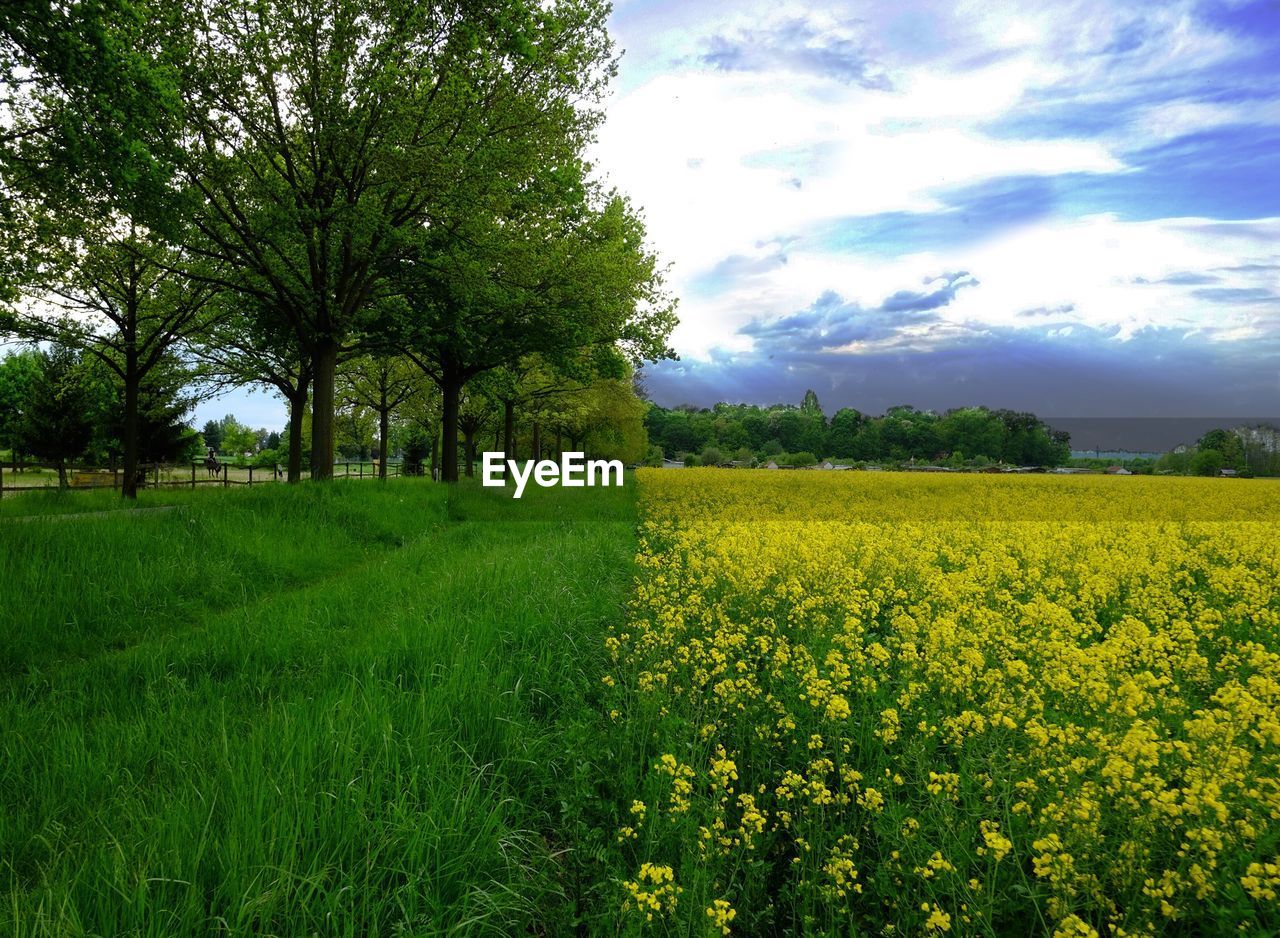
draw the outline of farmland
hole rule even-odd
[[[1280,929],[1280,594],[1280,492],[1270,482],[1202,479],[765,472],[643,470],[622,489],[528,489],[518,502],[508,492],[407,480],[143,493],[136,512],[106,492],[12,497],[0,513],[0,929],[12,934],[760,934],[1258,934]]]
[[[611,718],[643,758],[617,818],[623,899],[633,922],[662,921],[674,931],[804,929],[817,932],[1011,934],[1275,933],[1280,875],[1280,594],[1279,492],[1266,485],[1230,488],[1211,480],[1140,480],[776,474],[766,477],[708,471],[642,475],[643,517],[636,589],[628,622],[611,637]]]

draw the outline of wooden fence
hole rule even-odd
[[[190,475],[186,476],[186,464],[167,464],[153,463],[140,466],[139,488],[162,488],[189,487],[193,489],[200,485],[213,485],[225,487],[281,482],[288,477],[283,467],[234,466],[228,463],[220,463],[216,471],[211,473],[203,460],[190,463]],[[93,467],[67,468],[68,490],[82,491],[121,488],[122,473],[118,468],[104,469]],[[51,483],[13,484],[26,470],[58,471],[55,465],[29,463],[6,466],[0,462],[0,498],[7,492],[55,491],[60,488],[56,478]],[[374,462],[334,462],[334,478],[378,478],[378,463]],[[402,475],[400,463],[387,463],[388,478]]]

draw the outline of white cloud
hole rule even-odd
[[[703,357],[714,347],[742,350],[751,345],[736,329],[752,319],[802,310],[826,289],[869,306],[944,270],[970,269],[981,282],[943,311],[950,322],[1020,325],[1019,312],[1038,307],[1073,307],[1063,318],[1094,326],[1119,325],[1121,338],[1146,325],[1175,321],[1247,330],[1250,310],[1206,303],[1185,285],[1132,282],[1277,256],[1243,229],[1233,236],[1205,218],[1126,223],[1111,215],[1049,216],[999,237],[960,248],[890,258],[826,249],[808,240],[784,244],[785,264],[762,265],[715,290],[693,290],[699,279],[730,255],[762,260],[779,252],[779,242],[836,219],[881,213],[941,211],[931,191],[1011,176],[1126,172],[1125,151],[1189,132],[1278,111],[1272,103],[1256,108],[1173,99],[1132,104],[1133,120],[1092,138],[1014,139],[992,135],[992,122],[1027,116],[1029,106],[1126,101],[1134,88],[1223,62],[1240,51],[1240,42],[1195,23],[1184,2],[1135,12],[1098,0],[1063,5],[959,3],[950,8],[914,0],[859,9],[847,17],[794,4],[642,4],[631,0],[614,15],[633,58],[624,60],[622,89],[611,102],[594,157],[609,179],[645,207],[651,240],[673,265],[672,287],[683,297],[675,346],[686,356]],[[845,45],[860,43],[889,81],[885,91],[783,66],[767,71],[716,70],[699,59],[713,36],[730,38],[797,20]],[[1224,287],[1247,281],[1246,273],[1224,275]]]

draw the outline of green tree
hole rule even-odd
[[[34,349],[26,349],[7,354],[0,362],[0,448],[8,449],[15,463],[19,462],[23,454],[21,445],[22,413],[38,379],[42,365],[41,353]]]
[[[535,355],[552,368],[583,380],[594,374],[622,373],[620,350],[634,363],[673,355],[665,341],[675,323],[673,305],[662,291],[662,276],[655,256],[645,248],[643,224],[624,199],[609,193],[600,207],[592,205],[579,166],[570,174],[561,167],[550,167],[535,193],[514,203],[504,213],[487,216],[474,214],[456,224],[461,236],[426,238],[422,254],[404,269],[403,289],[409,305],[398,330],[403,349],[441,389],[445,480],[456,481],[457,414],[462,388],[476,376]]]
[[[1226,463],[1224,454],[1217,449],[1203,448],[1196,451],[1191,458],[1189,467],[1192,474],[1199,476],[1218,476]]]
[[[202,429],[201,434],[205,446],[217,452],[221,448],[223,436],[220,422],[213,420],[208,420]]]
[[[387,463],[390,453],[390,429],[392,413],[419,391],[422,378],[416,368],[405,359],[386,355],[368,355],[345,364],[339,374],[339,398],[347,408],[365,408],[377,415],[380,458],[378,464],[378,477],[385,480],[387,476]]]
[[[833,415],[828,432],[827,443],[824,449],[828,455],[841,458],[853,458],[856,454],[856,446],[858,435],[867,420],[858,410],[850,408],[842,408]]]
[[[253,296],[294,333],[300,354],[311,361],[313,478],[332,475],[336,370],[340,356],[359,347],[364,319],[389,291],[386,276],[423,232],[436,233],[490,201],[491,190],[505,191],[526,179],[531,155],[564,138],[580,146],[597,113],[592,109],[613,69],[603,3],[593,0],[551,5],[515,0],[478,4],[456,0],[290,0],[246,5],[239,0],[191,0],[170,18],[190,146],[183,168],[184,178],[199,198],[193,217],[205,250],[235,272],[224,284]]]
[[[60,488],[68,487],[66,463],[83,456],[92,439],[94,428],[90,416],[94,402],[90,380],[74,349],[56,345],[40,353],[39,367],[20,415],[19,437],[21,449],[56,464]]]
[[[54,211],[66,221],[74,217],[89,221],[121,213],[159,225],[174,215],[169,186],[176,149],[178,108],[173,73],[163,62],[148,4],[138,0],[83,0],[67,4],[44,0],[8,0],[0,6],[0,132],[0,297],[24,278],[34,245],[30,212]]]
[[[42,303],[13,306],[0,319],[0,328],[27,339],[53,341],[91,354],[115,374],[123,387],[120,418],[123,471],[122,496],[136,498],[141,394],[150,374],[181,344],[206,326],[205,310],[211,291],[173,272],[179,261],[177,253],[131,223],[110,221],[87,231],[82,227],[47,235],[49,246],[28,290],[58,313],[50,316]]]
[[[311,360],[301,353],[292,332],[255,297],[232,291],[222,291],[211,302],[219,311],[210,317],[211,325],[193,337],[192,351],[200,363],[200,382],[214,389],[260,384],[284,397],[289,409],[288,443],[286,479],[292,484],[299,483],[307,449],[304,438],[304,425],[311,384]]]

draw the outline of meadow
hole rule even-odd
[[[105,509],[120,502],[106,493],[15,497],[4,502],[0,533],[0,931],[7,935],[368,934],[519,933],[539,923],[572,921],[577,902],[575,872],[565,858],[576,817],[568,780],[604,774],[577,735],[593,724],[591,701],[604,660],[603,631],[620,616],[635,546],[631,489],[593,490],[589,501],[541,491],[511,505],[475,488],[452,492],[422,479],[142,494],[142,508],[172,505],[174,509],[16,522],[16,516]]]
[[[718,934],[1213,935],[1280,931],[1280,537],[1280,489],[1269,482],[1203,479],[768,472],[643,470],[622,489],[503,491],[409,480],[142,493],[140,512],[107,493],[21,495],[0,504],[0,932],[17,935]]]
[[[892,934],[1273,934],[1280,929],[1280,592],[1280,488],[1215,480],[700,472],[644,472],[637,582],[628,621],[610,637],[609,714],[640,763],[615,821],[621,900],[632,925],[678,934],[712,931]]]

